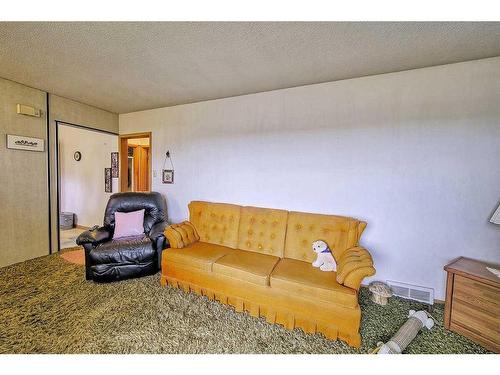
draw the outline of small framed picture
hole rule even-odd
[[[112,172],[111,168],[105,168],[105,192],[107,193],[111,193],[112,191]]]
[[[44,139],[35,138],[23,136],[13,135],[7,134],[7,148],[11,149],[24,150],[43,152],[44,150]]]
[[[168,184],[173,184],[174,180],[174,170],[163,170],[162,173],[162,179],[163,183]]]
[[[117,152],[112,152],[111,155],[111,161],[112,177],[114,178],[118,178],[119,176],[119,153]]]

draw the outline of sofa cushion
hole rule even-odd
[[[308,299],[315,299],[338,304],[348,307],[356,307],[358,304],[356,290],[343,286],[336,281],[336,272],[325,272],[313,267],[310,263],[297,260],[284,258],[277,264],[270,277],[270,287]]]
[[[213,265],[213,272],[219,274],[235,278],[244,281],[260,285],[269,285],[269,276],[280,258],[274,256],[252,252],[236,249],[218,260]]]
[[[288,211],[273,209],[250,207],[242,207],[239,227],[238,242],[238,248],[244,250],[282,257],[283,255],[286,229],[287,223]]]
[[[207,272],[211,272],[213,263],[230,252],[234,251],[233,249],[226,247],[203,242],[196,242],[188,246],[180,249],[167,249],[163,251],[162,262],[171,262],[181,264],[190,267],[199,269]]]
[[[309,262],[316,260],[316,255],[312,249],[312,243],[317,240],[323,240],[328,244],[336,260],[337,260],[344,251],[349,248],[357,245],[362,232],[367,224],[352,218],[339,216],[296,212],[289,212],[284,253],[284,257]]]
[[[93,265],[102,264],[136,264],[154,261],[156,254],[156,252],[150,239],[144,235],[141,236],[125,237],[101,243],[90,251],[89,255],[91,264]]]
[[[200,238],[200,241],[217,245],[225,246],[233,248],[237,248],[238,232],[240,217],[240,206],[236,205],[220,203],[214,203],[199,201],[194,201],[189,204],[190,221],[194,226]]]

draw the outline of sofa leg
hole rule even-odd
[[[347,339],[347,343],[351,346],[356,348],[360,348],[361,344],[361,336],[358,332],[357,334],[351,335],[350,334],[348,341]]]
[[[164,287],[167,285],[167,281],[166,277],[162,275],[160,281],[161,286]]]

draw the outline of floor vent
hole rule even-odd
[[[387,280],[387,283],[391,288],[393,292],[393,295],[407,299],[411,299],[431,305],[433,305],[434,301],[434,289],[404,283],[400,282],[392,281]]]

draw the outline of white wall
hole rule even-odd
[[[153,160],[153,189],[167,196],[171,221],[180,221],[188,216],[187,203],[195,199],[353,216],[369,222],[361,243],[373,253],[377,274],[374,279],[403,281],[436,288],[436,298],[444,299],[445,277],[443,265],[460,255],[500,262],[500,227],[487,222],[500,199],[500,57],[469,62],[361,78],[126,114],[119,117],[120,134],[152,130]],[[167,148],[171,151],[175,167],[175,185],[162,185],[160,172]]]
[[[90,227],[96,224],[102,225],[106,205],[111,193],[105,193],[104,168],[111,168],[111,152],[118,152],[118,136],[64,125],[59,125],[59,150],[60,184],[60,210],[76,213],[76,224],[83,226]],[[81,151],[82,157],[79,162],[75,161],[73,156],[75,151]],[[113,192],[118,192],[118,178],[113,179]]]

